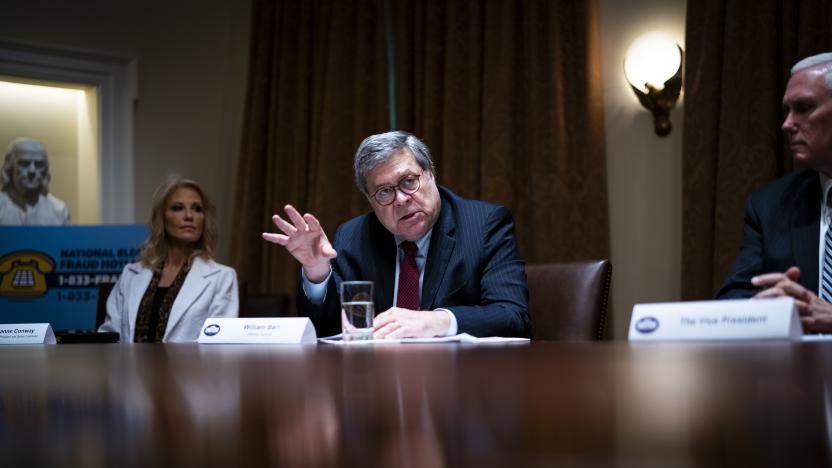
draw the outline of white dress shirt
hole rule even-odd
[[[825,239],[826,233],[830,226],[830,217],[832,217],[832,209],[828,195],[830,188],[832,188],[832,179],[823,174],[819,173],[820,180],[822,191],[820,226],[820,234],[818,248],[818,288],[819,296],[822,289],[823,269],[823,262],[825,250]]]

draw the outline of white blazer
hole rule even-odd
[[[193,261],[190,269],[172,306],[162,342],[192,342],[198,339],[204,320],[210,317],[237,317],[239,305],[236,273],[233,268],[197,257]],[[122,343],[133,342],[136,318],[141,301],[154,273],[137,262],[126,265],[117,283],[108,297],[106,319],[98,330],[104,332],[114,331],[120,333]]]

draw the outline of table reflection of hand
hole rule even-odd
[[[277,466],[337,466],[337,460],[339,440],[339,425],[335,403],[332,397],[326,393],[319,392],[305,396],[302,405],[296,406],[288,415],[284,413],[288,406],[281,406],[276,409],[282,414],[274,416],[280,421],[269,448],[272,458]]]
[[[380,466],[404,466],[441,468],[445,466],[444,452],[440,442],[435,420],[437,402],[431,402],[429,387],[422,379],[417,367],[408,369],[413,372],[396,372],[395,391],[395,405],[388,417],[395,417],[395,429],[387,432],[386,436],[379,440],[379,454],[381,461]]]
[[[387,438],[381,452],[381,461],[380,466],[404,466],[440,468],[446,466],[443,457],[440,445],[435,433],[415,430],[406,430]]]

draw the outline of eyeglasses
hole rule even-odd
[[[371,196],[379,205],[385,206],[391,204],[395,199],[397,190],[407,195],[411,195],[420,189],[420,178],[421,174],[417,175],[408,175],[404,177],[395,185],[391,185],[383,186],[376,190]]]

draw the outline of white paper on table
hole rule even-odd
[[[322,338],[318,338],[320,342],[339,345],[384,344],[434,343],[452,342],[486,344],[515,343],[527,343],[531,340],[527,338],[509,337],[475,337],[466,333],[462,333],[453,336],[426,338],[379,339],[351,341],[347,342],[342,340],[342,334]]]

